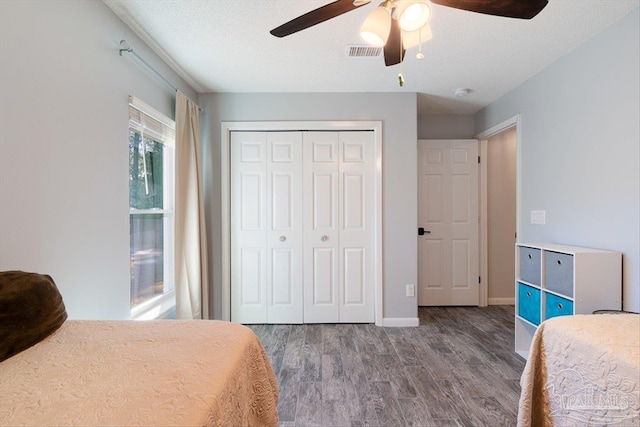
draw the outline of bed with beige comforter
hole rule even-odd
[[[599,314],[595,315],[578,315],[553,318],[542,323],[535,333],[526,365],[521,380],[521,393],[518,416],[518,426],[640,426],[640,314]]]
[[[274,373],[262,346],[251,330],[243,326],[219,321],[78,321],[68,320],[56,331],[38,343],[0,363],[0,425],[78,426],[220,426],[265,425],[274,426],[278,424],[277,408],[278,390]]]

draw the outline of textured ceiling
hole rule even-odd
[[[552,0],[540,14],[530,21],[489,16],[433,5],[432,40],[423,44],[424,60],[416,60],[417,47],[409,50],[403,64],[385,68],[383,58],[345,58],[345,46],[363,44],[358,34],[360,25],[377,1],[311,28],[281,39],[268,34],[270,30],[299,15],[326,4],[330,0],[103,0],[107,5],[199,92],[418,92],[418,114],[472,114],[500,97],[591,37],[638,7],[640,0]],[[452,91],[461,87],[473,90],[467,97],[457,98]],[[403,72],[406,84],[399,88],[397,74]]]

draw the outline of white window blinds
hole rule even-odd
[[[129,122],[130,127],[138,130],[145,135],[168,145],[174,146],[175,142],[175,122],[137,98],[130,95],[129,100]]]

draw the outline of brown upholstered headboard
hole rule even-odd
[[[66,310],[61,296],[51,276],[19,271],[0,272],[0,362],[36,344],[57,330],[67,318]]]

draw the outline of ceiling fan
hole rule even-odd
[[[368,42],[376,46],[384,46],[385,65],[389,66],[398,64],[402,62],[407,48],[414,46],[431,38],[431,31],[428,24],[431,16],[431,10],[427,0],[384,0],[366,19],[361,28],[360,34]],[[429,0],[436,4],[479,13],[512,18],[529,19],[533,18],[548,4],[548,0]],[[284,37],[318,24],[370,3],[372,0],[337,0],[300,16],[270,31],[275,37]]]

